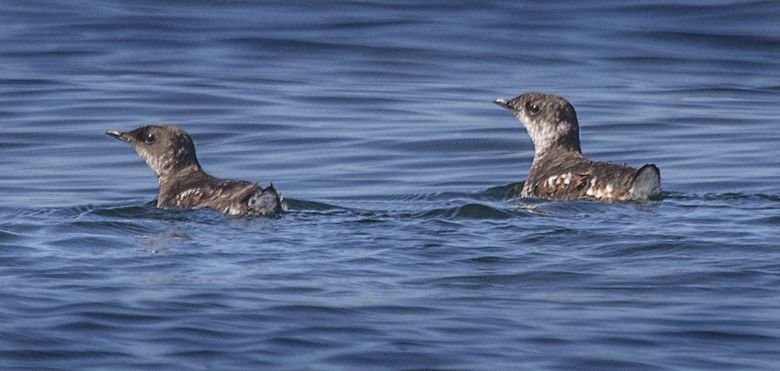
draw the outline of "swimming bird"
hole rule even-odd
[[[156,174],[159,186],[158,208],[172,208],[189,209],[210,208],[225,214],[239,216],[274,215],[287,211],[287,205],[284,199],[272,184],[264,188],[255,183],[238,180],[220,179],[207,174],[201,167],[197,159],[194,145],[192,139],[184,130],[172,125],[149,125],[127,132],[107,131],[106,134],[128,143]]]
[[[531,92],[509,99],[497,99],[495,103],[511,111],[526,129],[534,145],[534,157],[530,171],[520,196],[556,200],[587,199],[601,201],[645,201],[661,194],[660,171],[654,164],[647,164],[638,169],[621,164],[591,161],[582,154],[580,146],[578,120],[573,106],[564,98],[550,94]]]

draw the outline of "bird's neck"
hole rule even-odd
[[[195,164],[179,169],[174,172],[165,172],[157,177],[159,186],[158,203],[158,207],[163,207],[175,204],[174,200],[178,193],[185,189],[189,188],[192,184],[196,184],[204,179],[209,177],[202,169],[199,165]]]
[[[538,159],[554,157],[558,157],[564,154],[567,156],[583,157],[581,150],[578,143],[575,145],[554,143],[543,146],[534,145],[534,162]]]
[[[160,187],[160,191],[163,192],[163,189],[168,189],[177,184],[191,180],[196,180],[207,175],[198,164],[193,164],[182,168],[172,169],[167,169],[157,176],[158,183]]]

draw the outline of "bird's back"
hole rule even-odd
[[[207,207],[229,215],[251,216],[256,215],[273,215],[287,210],[287,205],[280,193],[271,185],[264,188],[255,183],[244,181],[214,178],[202,172],[202,176],[191,176],[186,179],[182,179],[175,183],[175,186],[167,189],[162,188],[157,207],[166,207],[190,209],[195,209]]]
[[[660,174],[655,166],[651,164],[646,165],[638,170],[625,165],[605,162],[593,162],[580,155],[562,155],[557,158],[535,160],[523,190],[523,196],[559,200],[589,199],[603,201],[610,201],[647,200],[660,194]]]

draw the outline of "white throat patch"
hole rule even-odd
[[[136,147],[136,151],[139,155],[148,165],[155,173],[159,178],[163,171],[170,163],[172,159],[168,156],[155,156],[150,153],[146,148],[142,147]]]

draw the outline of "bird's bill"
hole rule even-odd
[[[113,130],[108,130],[110,131],[106,131],[106,134],[110,136],[126,142],[129,142],[129,138],[125,135],[126,133],[121,132]]]
[[[511,106],[508,100],[501,98],[494,100],[494,103],[498,105],[507,109],[515,111],[514,110],[516,109],[512,106]]]

